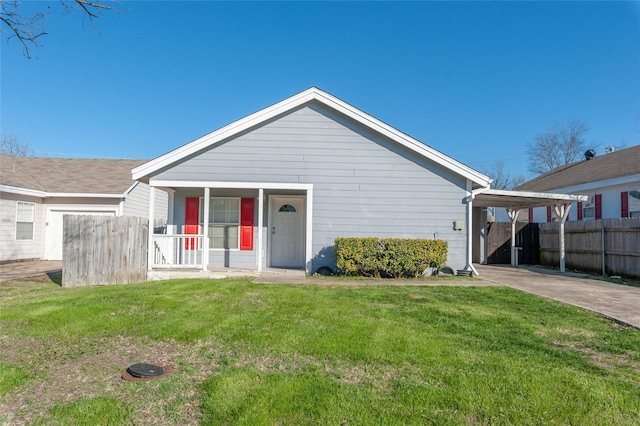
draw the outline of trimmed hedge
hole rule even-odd
[[[389,276],[397,278],[406,276],[415,277],[420,276],[426,268],[430,267],[439,269],[446,263],[448,247],[446,242],[441,240],[411,239],[388,238],[382,239],[371,237],[366,238],[336,238],[334,248],[337,269],[344,275],[353,276],[367,276],[372,277]]]

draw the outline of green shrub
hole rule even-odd
[[[418,277],[427,267],[440,268],[445,264],[447,256],[447,242],[440,240],[410,239],[389,238],[383,239],[372,237],[365,238],[339,238],[335,239],[334,251],[336,258],[336,267],[342,274],[350,276],[391,276],[397,278],[405,276]]]
[[[382,245],[379,238],[370,237],[368,238],[338,238],[335,240],[334,251],[336,255],[337,268],[344,274],[350,276],[380,276],[382,253]]]

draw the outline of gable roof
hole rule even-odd
[[[15,157],[0,153],[0,184],[4,187],[11,187],[42,192],[42,196],[62,196],[66,194],[106,195],[121,196],[134,184],[130,174],[132,168],[142,165],[146,160],[125,160],[27,157]]]
[[[595,157],[590,160],[584,160],[566,165],[560,166],[525,183],[516,188],[516,190],[529,191],[546,191],[578,185],[636,175],[640,174],[640,145]]]
[[[284,100],[225,126],[144,164],[132,170],[133,179],[146,181],[150,175],[159,170],[169,166],[222,140],[233,136],[248,129],[261,124],[279,115],[286,113],[307,103],[315,101],[354,120],[364,126],[388,138],[422,156],[472,181],[474,187],[488,187],[492,179],[451,158],[343,101],[315,87],[312,87]]]

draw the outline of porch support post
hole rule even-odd
[[[203,224],[203,232],[202,255],[202,270],[207,271],[208,267],[209,239],[208,235],[209,229],[209,223],[210,189],[209,187],[204,187],[204,201]]]
[[[264,205],[264,189],[259,187],[258,196],[258,225],[257,229],[258,239],[256,254],[257,258],[257,271],[262,273],[263,263],[263,227]]]
[[[564,227],[567,218],[572,204],[555,204],[554,208],[556,215],[559,220],[560,224],[559,235],[559,242],[560,264],[560,272],[565,272],[565,267],[566,261],[565,250]]]
[[[511,222],[511,266],[518,266],[518,255],[516,245],[516,223],[519,215],[520,209],[513,209],[507,208],[506,210]]]
[[[154,230],[154,220],[155,212],[154,214],[155,192],[155,188],[149,184],[149,215],[148,238],[148,254],[147,252],[148,260],[148,271],[151,271],[153,266],[154,260],[154,254],[155,252],[153,236]]]
[[[174,210],[175,196],[174,191],[168,191],[168,206],[167,227],[167,231],[166,229],[167,234],[173,234],[175,233],[173,229],[174,225]]]
[[[312,245],[312,236],[313,208],[313,188],[306,190],[306,221],[305,244],[306,248],[305,253],[305,269],[307,274],[312,274],[312,252],[313,254]]]

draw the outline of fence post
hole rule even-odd
[[[602,275],[605,276],[606,274],[606,231],[604,221],[601,221],[601,239],[602,245],[601,249],[602,257]]]

